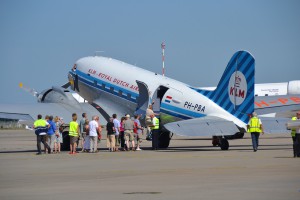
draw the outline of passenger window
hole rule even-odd
[[[105,84],[102,84],[102,88],[104,91],[105,87]]]
[[[119,96],[122,96],[122,90],[119,90]]]
[[[131,99],[131,94],[129,92],[127,95],[128,99]]]
[[[110,87],[110,91],[113,92],[114,92],[114,88],[112,87]]]
[[[94,80],[94,86],[97,86],[97,82],[98,81]]]

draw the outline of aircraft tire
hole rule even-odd
[[[222,151],[223,150],[228,150],[229,148],[229,143],[227,139],[223,138],[220,139],[220,144],[219,145]]]
[[[170,143],[171,138],[170,136],[170,132],[165,130],[166,131],[162,131],[160,135],[158,144],[159,148],[168,148]]]

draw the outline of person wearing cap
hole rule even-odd
[[[298,128],[296,128],[295,135],[295,141],[294,146],[295,152],[294,157],[300,157],[300,127]],[[297,119],[295,120],[300,120],[300,111],[298,111],[296,115]]]
[[[129,142],[131,142],[132,146],[132,150],[134,151],[135,149],[135,145],[133,132],[134,128],[134,122],[130,119],[130,115],[128,114],[124,117],[126,117],[126,119],[123,123],[124,131],[125,142],[127,146],[127,150],[131,149],[130,148],[130,146]]]
[[[258,148],[259,144],[259,139],[260,133],[264,134],[263,128],[261,120],[257,117],[257,113],[253,112],[252,115],[251,119],[249,121],[248,126],[247,124],[248,132],[252,133],[251,134],[252,142],[253,149],[255,153],[256,152]]]

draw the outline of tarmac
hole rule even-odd
[[[87,199],[91,200],[98,199],[146,200],[153,199],[192,200],[196,199],[227,200],[237,199],[242,200],[263,200],[267,199],[278,200],[300,200],[300,158],[293,158],[291,136],[286,134],[264,135],[260,138],[260,146],[258,152],[253,152],[249,135],[245,135],[244,139],[230,140],[230,147],[228,151],[223,151],[218,147],[212,147],[210,138],[186,138],[175,136],[172,140],[169,149],[154,151],[150,150],[151,142],[144,140],[141,145],[142,151],[128,152],[109,152],[105,147],[106,141],[102,140],[99,145],[100,151],[96,153],[80,153],[76,155],[70,155],[66,152],[48,155],[36,155],[36,139],[33,131],[23,130],[0,130],[0,200],[71,199]]]

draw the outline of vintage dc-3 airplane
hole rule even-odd
[[[255,75],[255,59],[248,51],[238,51],[231,58],[215,90],[207,90],[193,87],[175,80],[114,59],[100,56],[85,57],[78,60],[68,75],[69,83],[61,87],[54,87],[39,94],[37,99],[43,103],[48,102],[47,106],[56,108],[52,111],[62,110],[71,117],[71,112],[87,112],[90,116],[100,112],[106,120],[115,112],[120,118],[126,114],[141,114],[143,118],[149,105],[153,103],[153,110],[159,115],[161,126],[161,132],[158,145],[163,149],[169,146],[172,133],[187,136],[214,136],[219,138],[219,145],[223,151],[229,148],[227,136],[245,133],[250,114],[255,110],[260,115],[273,113],[289,116],[287,111],[292,112],[300,109],[300,95],[268,96],[255,97],[254,93]],[[289,118],[279,118],[273,114],[272,118],[263,118],[264,129],[266,133],[287,132],[285,124]],[[22,115],[33,118],[43,109],[48,114],[51,110],[44,104],[44,108],[27,108],[25,112],[8,107],[0,107],[2,115]],[[74,101],[70,95],[69,86],[90,103],[79,103]]]
[[[220,137],[220,147],[225,150],[229,148],[228,140],[223,136],[233,135],[246,132],[246,125],[249,120],[249,116],[255,109],[258,114],[283,113],[288,110],[293,111],[300,108],[300,96],[295,95],[291,96],[259,97],[255,100],[254,90],[255,78],[255,60],[249,52],[245,51],[238,51],[233,56],[229,62],[221,79],[215,90],[211,91],[195,88],[183,83],[137,67],[111,58],[101,57],[98,56],[81,58],[75,64],[73,68],[69,73],[69,80],[71,84],[71,88],[77,92],[87,100],[97,105],[98,109],[106,119],[113,113],[123,117],[125,113],[136,113],[145,116],[146,108],[154,101],[153,110],[159,114],[162,127],[160,138],[160,147],[168,147],[170,139],[170,132],[181,135],[190,136],[216,136]],[[263,120],[265,131],[270,133],[281,132],[286,132],[286,128],[284,124],[287,119],[277,118],[267,118]]]

